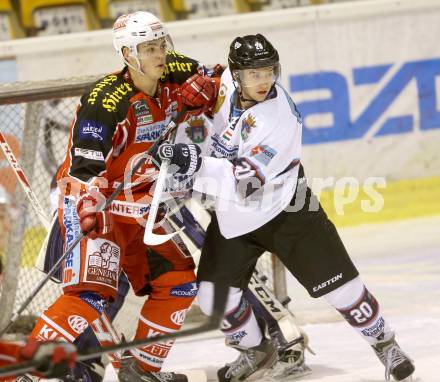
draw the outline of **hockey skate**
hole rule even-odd
[[[118,375],[119,381],[124,382],[188,382],[187,376],[183,374],[179,374],[172,372],[151,372],[143,370],[137,363],[134,357],[124,356],[121,360],[120,369]]]
[[[245,380],[258,380],[272,368],[276,363],[278,359],[277,350],[273,342],[270,339],[264,338],[260,345],[250,348],[244,348],[227,342],[227,346],[237,349],[240,353],[239,357],[233,362],[227,364],[217,371],[219,382],[236,382]]]
[[[415,369],[414,363],[401,349],[395,340],[394,334],[388,341],[380,342],[373,346],[372,346],[376,354],[385,367],[385,376],[386,380],[389,380],[391,375],[397,381],[404,380],[412,375]]]
[[[294,345],[287,348],[286,347],[282,348],[278,347],[278,352],[279,360],[278,362],[271,372],[273,378],[278,381],[292,380],[300,378],[305,375],[309,374],[313,371],[306,365],[304,353],[305,349],[303,342],[299,342]]]

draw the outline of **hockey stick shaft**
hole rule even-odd
[[[179,233],[179,231],[174,232],[169,234],[162,235],[154,234],[153,231],[157,216],[158,211],[161,201],[164,189],[166,180],[168,176],[168,172],[170,165],[170,160],[162,160],[158,177],[155,186],[154,194],[151,202],[147,220],[144,232],[143,240],[145,244],[150,245],[159,245],[169,240],[173,237]],[[170,143],[174,143],[176,134],[171,134]]]
[[[14,172],[28,199],[34,208],[40,220],[46,229],[49,230],[50,226],[50,222],[48,217],[41,206],[36,196],[33,191],[27,178],[24,172],[12,150],[6,139],[5,135],[0,131],[0,145],[3,152]]]
[[[150,154],[157,150],[158,147],[165,139],[177,126],[178,122],[187,111],[184,107],[171,122],[167,126],[159,137],[147,151],[145,155],[135,164],[130,173],[118,186],[104,203],[97,206],[98,212],[101,212],[108,208],[110,205],[123,190],[127,184],[126,179],[127,177],[129,181],[133,174],[135,174],[145,162],[148,158]],[[8,331],[21,314],[44,286],[65,259],[75,248],[86,235],[87,234],[82,231],[48,272],[44,278],[39,282],[19,308],[16,313],[13,314],[8,324],[0,333],[0,337]]]
[[[229,288],[222,279],[214,281],[215,287],[214,308],[213,313],[207,322],[196,328],[189,329],[174,333],[166,334],[148,338],[138,339],[128,342],[117,344],[103,348],[96,348],[84,353],[79,353],[76,358],[77,362],[95,358],[108,353],[114,353],[123,351],[138,347],[142,347],[154,343],[167,341],[185,337],[202,333],[208,331],[218,329],[224,314]],[[0,377],[15,375],[19,375],[25,373],[34,371],[40,364],[34,360],[0,368]]]

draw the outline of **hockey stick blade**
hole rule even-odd
[[[5,328],[0,331],[0,338],[8,331],[38,293],[51,278],[54,273],[67,256],[70,254],[87,233],[82,232],[64,253],[33,290],[19,308],[16,313],[14,313]],[[127,178],[131,178],[140,168],[154,151],[156,151],[158,147],[177,126],[178,122],[186,113],[186,108],[184,107],[169,124],[168,124],[159,137],[147,151],[145,156],[142,156],[140,160],[135,164]],[[98,212],[101,212],[108,208],[110,205],[123,190],[127,183],[126,178],[122,181],[110,196],[106,199],[105,203],[98,203],[97,208]]]
[[[159,175],[156,181],[155,189],[154,194],[152,200],[150,204],[150,208],[144,232],[144,236],[143,240],[145,244],[150,245],[159,245],[164,243],[169,240],[180,232],[182,230],[168,234],[160,235],[153,233],[154,226],[156,219],[163,191],[168,173],[169,164],[169,160],[163,160],[160,167]]]
[[[80,362],[99,357],[104,354],[120,352],[134,348],[141,347],[154,343],[168,341],[199,334],[208,331],[218,329],[223,318],[226,305],[227,297],[229,293],[229,288],[223,280],[218,280],[213,283],[215,285],[213,314],[203,324],[196,328],[188,329],[175,333],[171,333],[143,339],[138,339],[128,342],[117,344],[103,348],[98,348],[92,349],[84,353],[77,353],[76,361]],[[28,361],[0,368],[0,377],[25,374],[34,371],[41,363],[34,361]]]

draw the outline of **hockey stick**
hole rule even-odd
[[[158,342],[163,342],[176,339],[198,334],[208,331],[218,329],[223,318],[227,297],[230,290],[223,280],[218,279],[214,281],[215,287],[215,291],[213,313],[209,319],[203,324],[196,328],[189,329],[174,333],[166,334],[143,339],[139,339],[102,348],[92,349],[84,353],[79,353],[75,359],[80,362],[98,357],[104,354],[120,352],[137,347],[141,347]],[[41,363],[34,361],[29,361],[13,365],[0,368],[0,377],[27,373],[35,370]]]
[[[143,240],[145,244],[150,245],[159,245],[164,243],[169,240],[180,232],[181,230],[167,234],[158,235],[153,233],[154,226],[164,187],[167,176],[168,176],[169,160],[162,160],[158,177],[155,186],[155,191],[151,202],[147,220],[145,228]]]
[[[144,232],[143,240],[145,244],[150,245],[158,245],[162,244],[171,239],[176,235],[180,233],[183,229],[183,228],[174,232],[167,234],[158,235],[153,233],[154,225],[155,223],[165,184],[168,175],[168,171],[170,164],[170,160],[164,159],[161,164],[159,173],[158,177],[156,181],[155,188],[149,211],[147,220]],[[175,138],[175,134],[173,134],[170,141],[174,142]]]
[[[104,203],[98,203],[96,211],[101,212],[108,208],[110,205],[123,190],[125,186],[132,176],[132,175],[136,173],[154,151],[156,151],[158,147],[165,139],[177,126],[178,122],[187,111],[184,107],[171,122],[168,124],[159,137],[134,166],[131,171],[118,186]],[[13,314],[7,326],[0,331],[0,337],[4,335],[7,332],[38,293],[48,281],[64,260],[74,249],[85,236],[86,236],[87,232],[81,232],[77,237],[53,266],[47,273],[46,275],[37,285],[22,304],[15,314]]]
[[[49,231],[50,227],[50,221],[48,217],[41,206],[36,196],[32,190],[29,182],[23,170],[14,154],[3,133],[0,130],[0,145],[3,152],[14,172],[28,199],[34,208],[37,214],[47,231]]]

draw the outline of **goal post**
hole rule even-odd
[[[39,202],[48,215],[50,210],[50,185],[57,169],[64,159],[68,145],[69,129],[80,97],[88,86],[97,80],[98,75],[40,82],[19,82],[0,85],[0,129],[11,147],[26,175]],[[0,215],[0,219],[5,219],[9,222],[4,245],[0,247],[0,255],[3,259],[4,266],[3,285],[0,291],[0,304],[2,313],[0,317],[0,328],[5,327],[12,315],[44,275],[35,268],[35,263],[46,233],[44,228],[17,181],[13,171],[0,152],[0,185],[9,195],[9,202],[3,208],[7,211]],[[282,265],[277,258],[270,254],[264,254],[258,264],[259,269],[267,278],[266,283],[282,302],[286,300],[286,286],[285,273]],[[49,281],[23,313],[24,333],[30,330],[36,317],[56,299],[61,292],[60,285]],[[127,331],[126,325],[136,326],[137,316],[136,308],[143,300],[132,296],[122,311],[128,309],[130,320],[122,318],[119,330]]]

